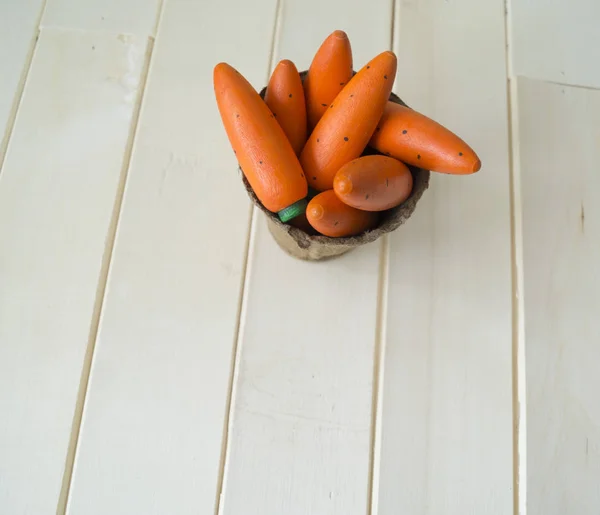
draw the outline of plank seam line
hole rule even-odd
[[[249,288],[250,272],[252,268],[254,244],[254,238],[250,236],[254,233],[254,229],[257,219],[255,212],[255,206],[250,202],[249,224],[244,263],[243,275],[238,312],[238,318],[234,341],[234,345],[232,351],[232,363],[230,369],[230,377],[226,403],[225,418],[223,426],[221,456],[219,466],[219,472],[214,511],[215,515],[220,515],[222,506],[222,496],[229,454],[229,437],[232,427],[232,409],[235,404],[236,393],[233,384],[238,381],[241,356],[241,337],[245,326],[247,297]]]
[[[83,363],[77,399],[74,412],[60,493],[56,511],[57,515],[62,515],[67,512],[71,490],[71,483],[80,442],[80,433],[85,413],[86,403],[92,367],[95,355],[97,338],[102,318],[102,314],[115,244],[118,232],[121,213],[132,156],[135,148],[140,116],[143,106],[148,78],[150,73],[154,46],[154,37],[148,36],[147,41],[146,53],[140,77],[139,90],[131,120],[131,124],[122,162],[122,166],[114,202],[110,225],[107,232],[103,257],[97,285],[96,296],[90,326],[86,351]]]
[[[154,38],[157,36],[162,19],[164,11],[165,5],[165,0],[159,0],[156,19],[153,27],[152,28],[151,37]]]
[[[524,79],[534,81],[541,83],[567,88],[581,89],[582,90],[600,92],[600,86],[598,87],[564,82],[556,81],[525,75],[518,74],[513,77],[516,79]]]
[[[386,344],[387,338],[387,317],[388,307],[387,303],[389,283],[389,235],[384,235],[380,247],[378,284],[377,288],[376,325],[373,370],[373,384],[371,414],[370,452],[369,456],[367,514],[374,515],[379,511],[380,465],[381,458],[382,436],[383,401]],[[390,50],[394,51],[399,36],[396,30],[396,14],[399,7],[395,4],[398,0],[391,0]]]
[[[373,382],[370,445],[368,489],[368,504],[367,511],[368,515],[378,514],[378,495],[380,484],[379,466],[381,457],[382,437],[383,399],[385,353],[386,354],[388,300],[389,274],[389,235],[383,235],[381,243],[379,265],[378,290],[376,310],[376,326],[373,371]]]
[[[396,5],[397,0],[391,0],[391,19],[390,42],[390,51],[394,51],[396,41],[397,37],[396,30],[396,12],[400,10]]]
[[[228,468],[228,459],[230,451],[230,436],[233,421],[232,412],[236,399],[236,392],[234,387],[239,375],[242,345],[241,341],[245,326],[248,292],[253,260],[257,219],[255,206],[250,202],[250,210],[241,283],[241,289],[238,304],[237,320],[233,345],[229,379],[229,384],[225,406],[225,413],[222,436],[221,449],[214,513],[217,515],[221,514],[224,483]],[[269,69],[266,82],[268,82],[270,74],[274,67],[281,29],[283,5],[284,0],[276,0],[274,25],[270,45],[270,52],[268,62]]]
[[[41,31],[41,24],[48,0],[44,0],[39,13],[33,37],[27,54],[25,60],[24,66],[14,96],[12,104],[7,121],[5,131],[2,139],[0,142],[0,177],[1,179],[3,167],[8,150],[9,143],[13,133],[18,113],[22,102],[25,89],[28,79]]]
[[[523,250],[521,184],[518,117],[518,99],[516,83],[513,76],[514,66],[512,55],[512,0],[505,0],[504,5],[506,76],[509,165],[511,245],[512,318],[512,369],[513,447],[513,514],[518,515],[526,515],[526,491],[527,485],[526,466],[526,396],[524,315],[523,292]]]

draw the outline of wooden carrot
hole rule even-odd
[[[392,52],[387,51],[378,55],[357,73],[336,97],[311,134],[300,156],[300,161],[306,174],[309,185],[320,191],[332,189],[334,174],[346,163],[360,156],[372,135],[385,108],[394,80],[397,62],[396,57]]]
[[[377,213],[359,210],[349,206],[338,199],[338,198],[333,190],[329,190],[319,194],[309,202],[306,212],[307,218],[312,227],[320,233],[326,236],[333,237],[340,237],[357,235],[376,225],[378,218]]]
[[[383,115],[369,143],[373,147],[382,153],[389,155],[409,164],[433,171],[452,174],[469,174],[479,171],[481,167],[481,161],[472,148],[455,134],[435,121],[409,108],[392,102],[388,102]]]
[[[308,124],[310,131],[314,128],[331,103],[352,77],[353,66],[351,46],[346,33],[340,30],[336,30],[326,38],[315,55],[304,80],[304,88],[307,106]]]
[[[349,206],[366,211],[381,211],[397,206],[406,200],[412,191],[413,181],[411,173],[407,166],[398,160],[389,157],[378,155],[359,157],[343,166],[336,174],[334,180],[334,190],[339,199]]]
[[[298,156],[306,141],[307,133],[306,106],[302,81],[294,63],[288,60],[282,60],[275,69],[269,81],[265,95],[265,101],[285,133],[295,152]]]
[[[261,203],[271,212],[277,212],[282,221],[286,221],[303,212],[306,206],[307,184],[303,171],[291,145],[282,129],[267,106],[251,85],[237,70],[224,62],[215,66],[213,79],[217,103],[226,132],[243,172]]]

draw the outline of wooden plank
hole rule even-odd
[[[380,244],[376,243],[335,260],[321,263],[302,262],[290,257],[277,247],[266,227],[263,215],[256,212],[241,327],[240,351],[237,367],[222,509],[223,514],[265,515],[321,513],[365,514],[368,506],[370,466],[372,405],[379,259]],[[350,10],[344,1],[293,0],[283,2],[277,58],[291,58],[300,69],[306,69],[323,39],[335,29],[346,30],[350,37],[357,69],[390,45],[391,4],[386,0],[354,4]]]
[[[527,410],[527,511],[529,515],[576,513],[580,515],[597,514],[600,508],[600,405],[596,397],[600,382],[598,377],[600,321],[598,317],[600,309],[600,179],[598,172],[600,132],[598,117],[600,110],[600,91],[553,85],[534,80],[518,79],[520,173],[522,186],[523,250]]]
[[[250,204],[240,182],[236,162],[224,132],[216,106],[212,83],[213,66],[223,60],[239,67],[257,87],[266,79],[275,13],[275,0],[248,3],[242,0],[209,6],[205,3],[173,0],[165,6],[149,73],[113,257],[75,465],[68,512],[75,514],[213,514],[217,497],[233,348],[236,334],[240,287],[244,269]]]
[[[374,511],[378,515],[405,513],[434,514],[508,514],[513,510],[511,351],[511,245],[507,114],[503,10],[503,2],[425,0],[398,2],[395,43],[399,64],[397,92],[409,105],[446,125],[467,140],[479,153],[484,166],[478,174],[463,177],[433,174],[430,190],[426,192],[413,217],[390,238],[386,334],[375,474]]]
[[[578,0],[575,4],[562,0],[514,0],[510,1],[511,42],[514,74],[563,83],[596,87],[600,87],[600,68],[592,63],[600,63],[600,3],[596,0]]]
[[[23,514],[53,513],[57,506],[83,364],[96,303],[106,238],[110,227],[144,60],[146,40],[121,40],[114,36],[48,30],[41,33],[8,150],[0,183],[0,373],[0,505],[5,513]]]
[[[37,33],[37,26],[44,0],[11,0],[0,2],[0,63],[2,63],[2,73],[0,73],[0,167],[1,167],[16,113],[26,75],[28,71]]]
[[[94,31],[105,31],[117,34],[135,34],[141,36],[154,34],[158,16],[163,0],[47,0],[47,4],[41,24],[44,27],[54,27],[78,29]]]

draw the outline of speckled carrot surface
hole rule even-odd
[[[307,125],[306,106],[302,81],[296,67],[291,60],[282,60],[275,68],[268,84],[265,95],[265,102],[273,113],[286,135],[296,153],[300,153],[307,139]]]
[[[226,132],[243,172],[258,198],[269,211],[278,212],[306,197],[308,188],[304,173],[297,157],[283,130],[266,104],[248,81],[233,67],[225,63],[219,63],[214,70],[214,86],[217,103]]]
[[[369,141],[386,106],[395,77],[397,61],[394,53],[387,51],[378,55],[360,70],[341,91],[331,104],[311,134],[300,156],[300,160],[310,186],[320,191],[333,188],[333,176],[344,164],[360,156]]]
[[[341,237],[357,235],[376,225],[378,218],[377,213],[359,210],[345,204],[338,198],[333,190],[329,190],[319,194],[310,201],[306,210],[306,214],[308,221],[314,229],[325,236],[334,237]]]
[[[369,144],[380,152],[398,159],[408,164],[424,168],[433,171],[452,174],[469,174],[479,171],[481,167],[481,161],[471,147],[455,134],[435,121],[412,109],[392,102],[388,102],[382,117]]]
[[[336,173],[334,180],[334,190],[339,199],[345,203],[355,208],[370,211],[380,211],[392,208],[404,202],[409,196],[412,190],[413,180],[409,169],[405,164],[393,158],[379,155],[359,157],[345,165]]]
[[[307,107],[308,126],[311,131],[326,111],[331,103],[352,77],[353,69],[353,64],[351,46],[346,33],[337,29],[324,41],[316,53],[304,81],[304,85]]]

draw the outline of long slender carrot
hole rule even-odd
[[[350,206],[359,209],[369,211],[381,211],[397,206],[406,200],[412,191],[413,181],[410,171],[404,163],[389,157],[378,155],[371,155],[357,158],[343,166],[336,174],[334,180],[334,190],[339,199]]]
[[[461,138],[437,122],[420,113],[409,108],[392,102],[388,102],[383,115],[369,143],[374,148],[383,153],[396,158],[406,163],[436,172],[454,174],[469,174],[479,171],[481,167],[481,161],[472,148],[467,145]]]
[[[326,236],[333,237],[340,237],[357,235],[374,226],[377,222],[378,218],[377,213],[359,210],[345,204],[338,198],[333,190],[329,190],[316,195],[309,203],[306,212],[307,218],[312,227],[320,233]]]
[[[307,129],[306,106],[302,81],[296,67],[291,60],[282,60],[276,67],[269,81],[265,95],[265,101],[284,131],[296,154],[300,153],[307,139]]]
[[[374,131],[387,103],[395,77],[397,61],[394,53],[387,51],[378,55],[360,70],[340,92],[312,132],[300,156],[300,161],[306,174],[310,186],[321,191],[333,188],[333,176],[343,165],[359,156],[366,146]]]
[[[278,213],[283,222],[304,211],[306,205],[307,183],[304,173],[291,145],[282,129],[267,106],[249,82],[233,67],[225,63],[219,63],[214,70],[214,86],[217,103],[226,132],[243,172],[258,198],[268,211]]]
[[[307,105],[308,123],[310,131],[314,128],[331,103],[344,86],[352,78],[353,64],[351,46],[346,33],[340,30],[336,30],[326,38],[316,53],[310,66],[304,81],[304,87]]]

